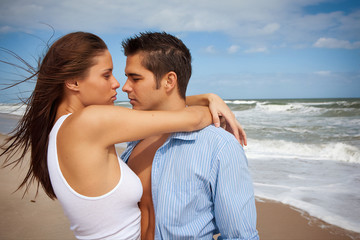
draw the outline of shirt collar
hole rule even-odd
[[[198,131],[195,131],[191,132],[177,132],[172,134],[169,138],[169,140],[173,139],[177,139],[187,141],[192,141],[196,139],[198,134]]]
[[[198,131],[195,131],[191,132],[178,132],[171,134],[167,140],[164,144],[165,145],[171,141],[172,139],[176,139],[184,141],[193,141],[196,139],[199,132]],[[127,162],[130,155],[132,151],[138,143],[140,140],[136,141],[130,142],[129,141],[126,149],[121,155],[121,159],[123,159],[123,161]]]

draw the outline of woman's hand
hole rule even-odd
[[[209,94],[209,108],[213,118],[213,122],[216,127],[220,127],[219,126],[223,128],[234,135],[237,140],[239,141],[242,146],[247,145],[247,141],[246,134],[241,125],[236,119],[234,114],[223,100],[218,96],[214,94]]]
[[[214,125],[217,127],[221,127],[228,131],[228,132],[232,133],[242,146],[247,146],[247,139],[245,131],[235,117],[233,113],[227,105],[219,96],[215,94],[210,93],[208,94],[204,94],[186,97],[186,105],[205,105],[209,106],[209,109],[212,115]]]

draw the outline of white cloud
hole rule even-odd
[[[210,54],[216,53],[215,47],[212,45],[208,46],[203,50],[207,53],[211,53]]]
[[[268,49],[265,47],[256,47],[258,48],[253,48],[243,51],[246,53],[264,53],[268,52]]]
[[[323,76],[331,76],[332,72],[330,71],[325,71],[324,70],[320,71],[314,72],[316,75]]]
[[[248,0],[208,1],[175,0],[171,1],[154,0],[144,1],[120,0],[64,0],[60,1],[50,0],[1,0],[0,5],[0,27],[7,26],[12,29],[33,30],[46,27],[41,22],[49,24],[57,30],[66,31],[82,30],[98,33],[113,33],[128,32],[133,33],[149,29],[176,32],[189,32],[196,31],[224,33],[236,42],[244,43],[250,46],[271,46],[275,42],[279,44],[286,43],[290,46],[302,44],[309,46],[323,35],[329,38],[337,38],[344,35],[344,39],[359,39],[360,25],[360,11],[354,11],[347,14],[341,11],[318,14],[307,14],[303,9],[307,6],[325,2],[331,0]]]
[[[272,34],[276,32],[280,27],[281,26],[277,23],[270,23],[272,24],[268,24],[263,27],[261,31],[262,33],[267,35],[268,34]]]
[[[360,48],[360,41],[355,42],[351,43],[350,41],[345,40],[341,40],[333,38],[320,38],[315,42],[313,46],[315,47],[322,48],[336,48],[353,49]]]
[[[237,52],[238,52],[239,48],[239,46],[237,45],[234,45],[230,46],[227,50],[229,54],[233,54]]]
[[[6,33],[15,31],[15,29],[11,28],[13,27],[7,26],[0,26],[0,33]]]

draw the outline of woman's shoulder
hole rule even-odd
[[[80,127],[85,126],[88,124],[89,124],[96,119],[96,110],[97,108],[93,106],[89,106],[81,109],[74,112],[65,114],[60,117],[59,119],[65,116],[66,118],[66,122],[63,123],[67,125],[68,126],[73,126]]]

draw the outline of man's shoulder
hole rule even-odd
[[[236,148],[242,149],[242,147],[235,137],[234,135],[223,129],[219,127],[216,127],[212,125],[206,127],[199,131],[196,137],[196,145],[198,146],[200,145],[204,147],[207,146],[210,148],[223,149]]]
[[[200,146],[207,151],[213,152],[216,156],[220,157],[220,158],[223,163],[228,161],[229,156],[235,159],[238,159],[238,157],[244,157],[245,160],[246,158],[244,149],[241,145],[237,140],[234,135],[223,129],[222,128],[211,125],[199,131],[196,142],[197,146]],[[242,162],[247,162],[246,160]]]
[[[202,137],[208,135],[206,136],[210,136],[220,140],[220,141],[233,142],[237,142],[237,141],[233,134],[232,134],[220,127],[216,127],[213,125],[208,125],[210,126],[206,127],[199,131],[199,136]]]

